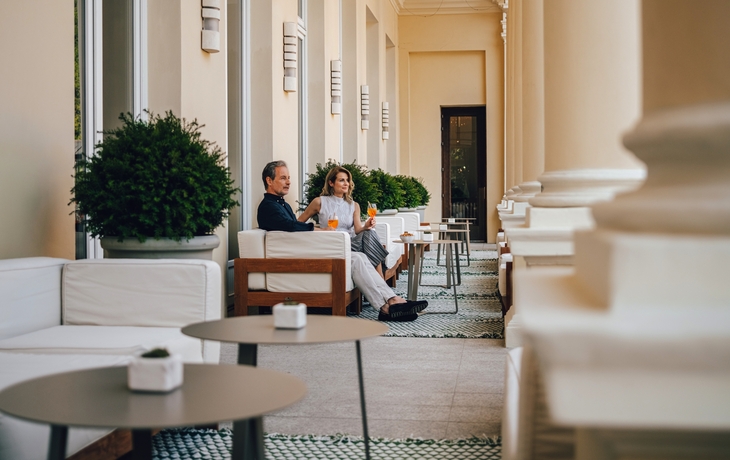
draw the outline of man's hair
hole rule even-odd
[[[281,160],[277,161],[273,161],[268,163],[264,168],[262,172],[262,179],[265,191],[268,187],[266,179],[267,177],[275,181],[276,175],[276,167],[287,167],[287,163]]]

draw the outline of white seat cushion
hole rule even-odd
[[[145,352],[157,347],[163,347],[172,352],[181,354],[185,362],[201,362],[202,353],[200,340],[182,334],[179,328],[115,326],[56,326],[0,341],[0,350],[18,353],[47,354],[69,354],[122,355],[129,356]]]

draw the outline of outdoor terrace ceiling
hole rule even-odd
[[[427,16],[437,14],[459,14],[482,13],[500,13],[502,9],[492,0],[391,0],[395,7],[399,15],[412,15]]]

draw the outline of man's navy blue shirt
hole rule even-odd
[[[263,199],[258,208],[257,217],[259,228],[269,231],[275,230],[291,232],[310,231],[314,230],[314,223],[309,223],[299,222],[296,217],[290,206],[282,197],[273,194],[265,193]]]

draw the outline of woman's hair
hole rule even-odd
[[[344,196],[345,201],[349,203],[353,201],[352,195],[355,185],[352,179],[350,171],[343,167],[339,166],[334,166],[328,173],[325,179],[325,183],[323,187],[322,192],[319,196],[330,196],[334,194],[333,188],[330,184],[330,182],[334,183],[339,173],[344,173],[347,175],[348,181],[350,185],[347,192]]]

